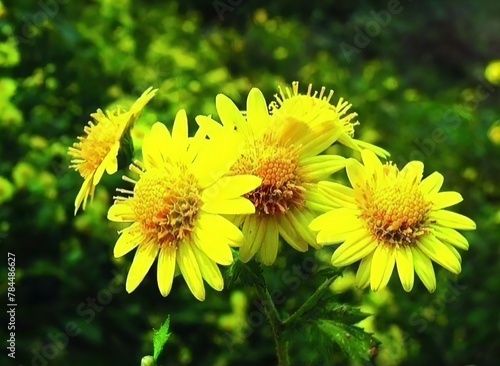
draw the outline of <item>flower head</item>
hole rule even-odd
[[[269,114],[266,101],[260,90],[254,88],[249,92],[245,116],[229,98],[219,94],[216,99],[216,106],[222,125],[208,117],[198,116],[197,122],[206,131],[210,138],[217,136],[222,133],[231,135],[231,139],[238,142],[240,149],[240,157],[229,173],[237,176],[241,174],[252,174],[262,178],[262,185],[245,195],[255,206],[256,214],[234,220],[241,225],[245,237],[245,244],[241,247],[239,257],[244,263],[256,256],[265,265],[273,264],[277,255],[280,236],[295,249],[302,252],[306,251],[310,245],[319,248],[314,236],[308,228],[309,223],[316,215],[315,211],[332,209],[321,202],[327,201],[322,192],[317,189],[317,183],[337,171],[345,168],[345,159],[341,156],[317,154],[328,148],[342,134],[342,129],[336,127],[345,110],[339,110],[323,107],[310,113],[317,113],[310,118],[296,118],[280,109],[280,113]],[[317,104],[327,103],[320,94]],[[346,124],[350,117],[345,117]]]
[[[249,214],[255,211],[251,202],[242,196],[261,184],[261,178],[247,175],[231,177],[225,176],[236,159],[236,148],[232,141],[206,140],[202,129],[192,138],[188,138],[188,125],[185,111],[181,110],[177,114],[171,134],[162,123],[153,124],[150,134],[145,137],[142,151],[144,163],[136,162],[129,168],[140,177],[136,180],[124,176],[125,181],[133,184],[133,190],[118,189],[124,196],[115,197],[115,202],[108,212],[108,218],[113,221],[133,223],[122,231],[114,249],[114,257],[120,257],[138,247],[126,281],[126,290],[131,293],[141,282],[158,256],[157,282],[162,295],[166,297],[170,293],[175,272],[179,269],[193,295],[199,300],[204,300],[205,294],[203,279],[214,289],[221,291],[223,287],[223,280],[217,264],[228,265],[233,261],[231,246],[241,246],[244,237],[237,227],[220,215],[225,214]]]
[[[472,230],[477,227],[472,220],[462,215],[443,209],[463,201],[461,195],[456,192],[439,192],[443,183],[443,176],[436,172],[422,180],[423,164],[417,161],[410,162],[400,171],[391,163],[383,165],[373,152],[363,149],[362,154],[363,165],[354,159],[349,159],[346,168],[352,189],[336,183],[328,182],[320,182],[320,188],[329,198],[330,203],[338,207],[318,217],[311,223],[310,228],[318,232],[317,237],[318,243],[329,244],[342,243],[332,255],[332,266],[345,266],[361,260],[356,279],[358,286],[363,288],[370,284],[373,291],[386,287],[395,264],[403,287],[407,291],[411,291],[414,284],[414,271],[430,292],[434,292],[436,285],[435,274],[431,260],[437,263],[453,273],[458,274],[461,270],[461,258],[456,248],[468,250],[468,241],[454,229]]]
[[[305,123],[312,128],[325,131],[325,144],[321,144],[316,147],[317,154],[336,141],[359,152],[363,148],[371,150],[381,157],[385,157],[390,155],[386,150],[361,140],[354,139],[355,127],[360,123],[355,120],[357,113],[348,113],[352,105],[342,98],[340,98],[336,105],[330,103],[335,91],[331,90],[326,96],[326,88],[322,87],[319,93],[313,90],[310,83],[306,94],[299,93],[299,82],[292,82],[292,89],[288,88],[283,89],[279,87],[279,93],[275,95],[276,101],[272,102],[270,106],[273,117],[279,120],[297,120]],[[331,132],[335,132],[333,142]]]
[[[69,149],[68,153],[72,158],[70,167],[78,171],[84,180],[84,182],[75,200],[75,215],[82,203],[85,210],[88,197],[92,198],[96,187],[102,177],[105,170],[109,174],[114,174],[118,168],[117,156],[120,149],[121,140],[128,129],[135,121],[146,104],[153,98],[157,91],[149,87],[132,106],[129,111],[122,112],[118,110],[111,114],[105,114],[99,109],[91,115],[95,122],[89,122],[89,126],[84,127],[85,137],[78,137],[79,142],[75,143]]]

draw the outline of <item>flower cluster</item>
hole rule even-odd
[[[239,248],[239,260],[246,263],[254,258],[268,267],[275,262],[282,242],[301,252],[333,244],[342,244],[333,252],[332,266],[345,266],[360,261],[356,279],[359,287],[369,286],[375,291],[386,286],[396,265],[403,288],[408,292],[413,288],[415,272],[429,291],[435,291],[436,281],[432,261],[455,273],[461,271],[461,257],[456,248],[468,250],[468,242],[456,229],[475,230],[475,223],[467,217],[444,209],[461,201],[462,197],[457,192],[440,192],[444,177],[436,172],[423,179],[423,164],[414,160],[400,170],[390,162],[381,163],[390,156],[384,149],[354,138],[357,114],[350,111],[352,105],[340,97],[337,103],[332,103],[333,91],[313,91],[311,84],[303,95],[299,90],[299,84],[295,81],[290,88],[279,89],[274,101],[269,104],[259,89],[249,91],[245,110],[240,110],[230,98],[221,94],[216,97],[215,106],[220,122],[209,116],[196,116],[197,130],[190,138],[186,111],[179,110],[170,132],[161,122],[155,123],[142,144],[142,161],[136,160],[129,166],[133,177],[123,176],[130,188],[121,189],[108,213],[108,220],[131,224],[120,232],[114,251],[115,258],[137,249],[126,281],[126,291],[131,292],[138,286],[157,258],[157,283],[163,297],[170,293],[175,275],[180,273],[197,300],[205,299],[204,282],[219,292],[224,286],[219,265],[228,266],[234,261],[232,247]],[[75,215],[80,206],[85,209],[88,196],[92,196],[105,170],[110,175],[117,171],[117,157],[124,135],[157,91],[149,88],[128,111],[104,114],[101,110],[91,116],[96,120],[85,128],[86,135],[69,149],[73,165],[85,181],[75,201]],[[326,153],[334,143],[339,143],[361,154],[362,161]],[[352,188],[333,181],[332,174],[345,169]]]

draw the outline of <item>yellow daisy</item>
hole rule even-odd
[[[127,130],[135,121],[146,104],[153,98],[157,91],[149,87],[132,106],[129,111],[122,112],[118,110],[112,114],[105,114],[99,109],[90,116],[95,120],[96,123],[89,121],[89,126],[84,127],[85,137],[78,137],[79,142],[73,144],[68,153],[72,158],[70,168],[74,168],[84,178],[84,182],[75,200],[75,215],[81,205],[85,209],[88,197],[93,198],[95,188],[101,179],[105,169],[108,174],[114,174],[117,170],[118,165],[117,158],[121,140]]]
[[[411,161],[400,171],[390,163],[383,165],[372,151],[362,150],[362,160],[364,165],[353,159],[348,160],[346,168],[352,189],[334,182],[320,182],[320,189],[330,197],[331,204],[340,207],[322,215],[311,222],[310,229],[318,231],[317,238],[318,242],[324,244],[333,244],[342,243],[332,255],[332,266],[345,266],[361,260],[356,277],[357,285],[362,288],[370,284],[373,291],[385,288],[396,264],[401,283],[405,291],[411,291],[414,281],[414,271],[431,293],[436,289],[436,278],[431,260],[455,274],[461,273],[461,258],[456,248],[467,250],[469,245],[467,240],[454,229],[472,230],[477,227],[472,220],[462,215],[444,209],[462,201],[462,196],[456,192],[439,192],[443,183],[443,176],[436,171],[422,181],[423,165],[420,161]]]
[[[222,125],[205,116],[197,116],[197,122],[211,138],[221,133],[232,133],[232,140],[238,141],[241,157],[231,169],[233,175],[250,174],[259,176],[263,181],[262,185],[245,196],[254,204],[257,214],[234,219],[241,227],[246,240],[239,253],[239,258],[245,263],[255,256],[265,265],[273,265],[277,255],[280,236],[295,249],[302,252],[306,251],[310,245],[319,248],[314,236],[307,226],[316,215],[316,211],[324,211],[334,208],[317,188],[317,182],[325,179],[333,173],[345,167],[345,158],[334,155],[316,155],[328,148],[344,131],[336,125],[348,125],[354,114],[344,115],[347,109],[343,102],[338,109],[325,107],[329,98],[323,96],[323,91],[319,96],[307,96],[301,104],[305,118],[295,118],[279,109],[280,113],[269,114],[266,101],[260,90],[253,88],[248,95],[246,112],[245,116],[228,97],[219,94],[216,99],[216,106]],[[300,112],[300,105],[295,105],[294,111]],[[286,102],[282,101],[282,109]]]
[[[320,128],[325,127],[339,132],[336,141],[342,144],[357,151],[361,151],[361,148],[372,150],[378,155],[382,157],[386,157],[390,155],[386,150],[366,142],[354,138],[355,126],[359,125],[359,121],[352,121],[357,117],[357,113],[351,113],[347,114],[352,105],[342,98],[340,98],[336,105],[329,103],[335,91],[331,90],[326,96],[326,88],[322,87],[319,93],[313,90],[310,83],[306,94],[299,93],[299,82],[292,82],[292,89],[288,88],[283,89],[279,87],[279,93],[275,95],[276,101],[271,103],[270,108],[274,118],[283,120],[290,119],[295,119],[306,123],[314,128]],[[321,152],[320,148],[325,146],[321,145],[316,148],[316,151]]]
[[[251,202],[242,196],[261,184],[261,178],[247,175],[229,177],[225,176],[236,159],[237,146],[221,136],[225,141],[207,140],[201,130],[192,139],[188,138],[188,125],[185,111],[181,110],[177,114],[171,134],[163,124],[155,123],[144,141],[142,150],[144,163],[136,162],[130,166],[131,171],[139,175],[138,181],[126,177],[122,179],[134,185],[133,190],[117,189],[126,197],[115,197],[115,202],[108,212],[108,219],[118,222],[132,222],[131,226],[123,230],[114,248],[114,257],[120,257],[138,247],[126,281],[126,290],[130,293],[139,285],[158,256],[157,279],[160,292],[164,297],[170,293],[175,272],[179,269],[193,295],[200,301],[206,297],[203,279],[216,290],[221,291],[223,287],[223,279],[217,264],[230,265],[233,261],[231,246],[241,246],[244,237],[237,227],[221,215],[254,213],[255,209]]]

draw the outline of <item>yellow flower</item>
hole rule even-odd
[[[414,271],[431,293],[436,289],[436,278],[431,260],[455,274],[461,273],[461,258],[456,248],[467,250],[469,245],[467,240],[454,229],[472,230],[477,227],[472,220],[462,215],[444,209],[462,201],[462,196],[456,192],[439,192],[443,183],[443,176],[436,171],[422,181],[423,163],[416,161],[410,162],[400,171],[390,163],[383,165],[373,152],[363,149],[362,154],[363,165],[354,159],[349,159],[346,165],[347,174],[353,189],[331,182],[320,182],[321,189],[330,197],[330,202],[340,207],[318,217],[311,223],[310,228],[318,232],[317,237],[318,242],[324,244],[333,244],[342,243],[332,255],[332,266],[345,266],[361,260],[356,279],[358,287],[365,288],[369,283],[374,291],[384,288],[390,279],[395,263],[404,291],[411,291],[414,283]]]
[[[106,115],[99,109],[90,116],[96,121],[91,123],[83,129],[87,136],[83,137],[78,137],[79,142],[73,144],[68,153],[72,158],[70,168],[74,168],[84,178],[84,182],[75,200],[75,215],[81,205],[85,209],[88,197],[93,198],[95,188],[101,179],[105,169],[108,174],[114,174],[117,170],[118,166],[117,157],[120,147],[120,143],[125,133],[133,124],[146,104],[153,98],[157,91],[149,87],[132,106],[129,111],[123,112],[117,110],[115,113]]]
[[[342,134],[342,130],[334,127],[336,123],[346,123],[352,116],[342,116],[346,109],[319,108],[313,111],[310,119],[293,118],[281,113],[269,114],[266,101],[260,90],[254,88],[248,93],[246,118],[231,100],[222,94],[216,97],[216,106],[222,125],[205,116],[197,116],[197,122],[211,138],[220,134],[232,135],[230,139],[239,143],[241,156],[231,170],[232,175],[247,174],[256,175],[263,179],[262,186],[245,195],[256,207],[256,215],[235,218],[235,222],[241,226],[246,240],[239,253],[240,261],[247,262],[255,256],[265,265],[273,265],[277,256],[280,236],[297,251],[305,252],[311,246],[319,248],[314,235],[307,227],[316,215],[316,211],[327,211],[334,207],[329,205],[324,195],[317,187],[317,183],[345,167],[345,159],[341,156],[317,154],[325,150]],[[325,100],[321,94],[319,99],[315,96],[308,97],[316,100],[317,105],[322,105]],[[314,101],[310,102],[303,108],[309,108]]]
[[[357,117],[357,113],[351,113],[347,114],[352,105],[341,97],[336,105],[331,104],[330,101],[334,93],[332,89],[326,97],[326,88],[323,86],[320,92],[314,91],[310,83],[306,94],[301,94],[298,89],[299,87],[299,82],[292,82],[292,90],[286,87],[284,91],[279,87],[279,93],[275,95],[276,101],[272,102],[270,106],[273,117],[282,120],[294,119],[303,122],[312,128],[325,131],[325,138],[330,143],[327,147],[336,141],[359,152],[363,148],[371,150],[381,157],[386,157],[390,155],[386,150],[361,140],[354,139],[354,127],[360,123],[357,121],[353,122],[354,118]],[[315,150],[318,153],[324,150],[324,145],[318,145]],[[332,140],[332,132],[336,138]]]
[[[251,202],[241,196],[261,184],[261,179],[254,176],[225,177],[236,158],[236,145],[230,141],[206,140],[202,129],[192,138],[188,138],[188,125],[185,111],[181,110],[177,114],[171,134],[162,123],[154,124],[145,139],[142,148],[144,163],[137,161],[130,166],[131,171],[140,175],[137,181],[127,177],[123,179],[134,185],[133,190],[118,189],[126,197],[115,197],[115,202],[108,212],[108,219],[118,222],[132,222],[131,226],[123,230],[114,248],[114,257],[120,257],[138,247],[126,281],[126,290],[131,293],[141,282],[158,256],[157,280],[160,292],[164,297],[170,293],[175,272],[179,269],[193,295],[200,301],[206,297],[203,279],[216,290],[221,291],[223,287],[223,279],[217,264],[230,265],[233,260],[231,246],[241,246],[244,237],[237,227],[220,215],[225,214],[252,214],[255,210]]]

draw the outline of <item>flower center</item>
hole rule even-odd
[[[262,185],[253,191],[245,195],[255,206],[257,214],[268,215],[284,214],[292,207],[301,207],[304,202],[304,194],[305,189],[302,186],[302,181],[297,172],[299,155],[296,146],[292,145],[288,146],[281,146],[276,138],[271,134],[266,134],[262,138],[247,146],[241,157],[231,170],[232,174],[249,174],[259,176],[263,181]]]
[[[74,144],[72,149],[70,147],[70,153],[75,159],[71,162],[75,163],[71,167],[79,171],[83,178],[86,178],[95,172],[110,151],[112,146],[117,142],[117,128],[119,127],[108,121],[104,121],[95,125],[91,123],[83,129],[87,135],[86,137],[79,137],[80,142]]]
[[[132,200],[134,213],[143,231],[152,237],[156,237],[160,245],[176,246],[179,241],[188,238],[194,229],[196,219],[199,209],[200,199],[200,192],[197,187],[195,177],[187,171],[185,167],[173,167],[177,169],[151,169],[141,174],[141,178],[136,184]]]
[[[431,208],[431,204],[425,200],[419,189],[418,185],[396,178],[395,183],[380,189],[374,190],[367,194],[362,205],[362,217],[369,229],[379,242],[383,242],[390,245],[413,245],[416,239],[429,230],[425,226],[427,215]]]

